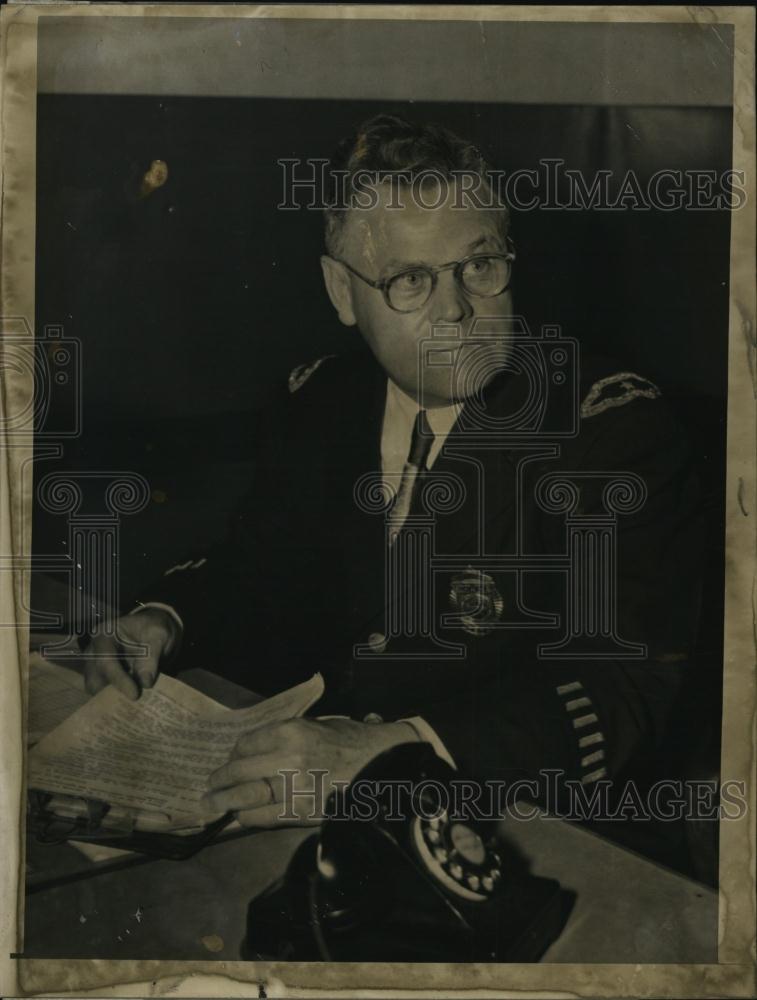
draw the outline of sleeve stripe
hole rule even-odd
[[[588,697],[582,697],[571,700],[565,703],[565,710],[571,712],[579,708],[583,708],[591,705],[592,703]]]
[[[586,775],[581,778],[581,783],[588,783],[593,782],[607,775],[607,768],[602,767]]]
[[[563,684],[556,687],[556,693],[561,696],[575,691],[582,690],[582,684],[578,681],[574,681],[569,683]]]
[[[586,715],[575,718],[572,721],[574,729],[583,728],[588,725],[598,722],[598,717],[594,712]]]
[[[604,742],[604,735],[600,732],[596,732],[589,735],[582,737],[577,741],[580,748],[583,748]]]
[[[593,706],[592,699],[583,693],[583,684],[577,680],[556,687],[555,692],[560,695],[582,692],[579,696],[562,702],[574,729],[580,730],[593,724],[598,724],[598,715],[592,710]],[[577,738],[579,750],[594,746],[604,743],[604,736],[599,730]],[[605,750],[601,748],[588,753],[579,759],[582,769],[605,759]],[[582,782],[594,780],[607,773],[606,767],[602,767],[581,778]],[[577,716],[570,714],[582,709],[587,710],[585,714]]]

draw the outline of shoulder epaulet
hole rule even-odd
[[[331,354],[322,357],[312,362],[296,366],[290,373],[288,377],[288,386],[289,392],[293,394],[299,390],[325,361],[336,356]]]
[[[622,406],[639,397],[653,399],[661,396],[661,391],[655,384],[643,377],[631,372],[619,372],[595,381],[580,406],[580,415],[583,420],[597,415],[611,408]]]

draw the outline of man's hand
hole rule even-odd
[[[202,802],[209,812],[235,812],[241,825],[260,828],[286,825],[311,825],[319,823],[324,817],[311,815],[325,804],[334,782],[350,782],[373,757],[394,746],[420,740],[415,730],[409,723],[369,724],[341,718],[320,720],[297,719],[263,726],[240,738],[231,761],[210,775],[210,790]],[[320,779],[307,774],[309,770],[326,771],[323,781],[323,802],[319,804],[317,796],[293,796],[293,801],[285,802],[285,781],[280,771],[298,771],[288,789],[311,790]]]
[[[110,683],[133,701],[139,697],[141,689],[152,687],[157,677],[161,657],[171,651],[177,638],[178,628],[171,615],[161,609],[148,607],[135,614],[122,617],[116,622],[116,634],[123,642],[140,644],[147,647],[147,654],[143,656],[136,655],[111,636],[94,636],[88,648],[89,654],[96,654],[96,658],[86,660],[85,671],[85,686],[89,694],[94,694]]]

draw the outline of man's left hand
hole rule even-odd
[[[323,808],[334,783],[348,783],[376,756],[393,746],[419,740],[416,730],[407,722],[371,724],[340,718],[316,720],[299,718],[262,727],[240,738],[231,761],[211,774],[203,805],[210,812],[235,812],[240,823],[246,827],[268,828],[286,825],[316,825],[323,820]],[[323,787],[322,802],[319,794],[287,796],[287,791],[309,791]],[[282,772],[298,772],[285,782]],[[307,771],[326,771],[323,777],[310,775]]]

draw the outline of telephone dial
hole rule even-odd
[[[374,759],[349,786],[333,795],[323,828],[300,846],[283,878],[249,904],[242,957],[249,960],[396,962],[535,962],[560,934],[575,899],[555,881],[530,875],[527,863],[498,833],[498,821],[460,817],[441,807],[440,782],[447,790],[460,775],[439,758],[428,744],[413,743],[396,747]],[[391,782],[418,790],[414,808],[402,810],[377,794],[370,819],[360,818],[367,810],[361,787],[388,787]]]

